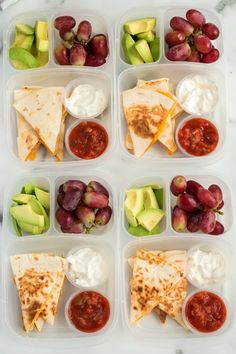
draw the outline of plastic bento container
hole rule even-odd
[[[156,237],[172,235],[178,237],[186,238],[190,234],[187,230],[181,233],[174,230],[171,223],[172,210],[176,204],[176,197],[171,193],[170,188],[171,181],[176,176],[172,173],[156,172],[151,171],[144,178],[143,173],[139,178],[127,177],[126,181],[122,186],[120,190],[120,216],[122,231],[126,236],[127,242],[131,237],[133,238],[144,239],[153,237],[154,235],[146,236],[137,236],[131,235],[128,231],[128,225],[125,214],[124,204],[127,190],[132,187],[140,187],[148,185],[154,185],[156,184],[164,188],[164,207],[165,215],[160,224],[160,234],[155,236]],[[207,188],[212,184],[218,184],[222,190],[225,204],[222,210],[224,214],[222,215],[217,215],[217,220],[224,224],[225,232],[218,237],[229,240],[231,230],[234,220],[233,207],[230,187],[225,183],[223,179],[209,171],[204,171],[204,173],[200,173],[194,170],[189,173],[189,171],[183,172],[181,169],[178,173],[176,170],[176,174],[183,174],[187,180],[192,179],[203,185],[203,187]],[[216,237],[211,235],[195,232],[197,233],[191,233],[191,237],[197,240],[204,235],[207,240]]]
[[[6,86],[6,94],[5,98],[7,103],[4,106],[4,119],[8,146],[12,156],[15,160],[28,167],[65,166],[100,165],[111,155],[115,143],[114,116],[113,87],[113,69],[114,63],[112,59],[113,55],[113,51],[112,32],[109,23],[98,13],[91,10],[65,9],[54,10],[56,11],[42,11],[25,13],[14,17],[6,29],[4,36],[4,82]],[[19,89],[23,86],[65,86],[74,79],[79,79],[82,81],[96,82],[105,87],[107,96],[107,108],[101,113],[99,117],[105,126],[109,136],[110,143],[109,147],[103,155],[94,161],[79,161],[73,158],[69,155],[64,146],[64,159],[59,164],[54,157],[49,156],[45,148],[41,146],[34,161],[21,161],[18,156],[16,136],[17,138],[17,132],[16,115],[13,106],[13,94],[15,89]],[[54,50],[60,41],[58,32],[54,27],[54,18],[63,15],[72,15],[76,19],[77,24],[84,19],[90,20],[93,26],[93,34],[105,33],[108,37],[109,47],[109,53],[106,63],[99,67],[83,66],[85,67],[58,65],[54,59]],[[49,60],[47,64],[39,68],[23,70],[17,70],[11,64],[8,57],[9,48],[14,38],[15,32],[15,25],[18,23],[26,23],[32,26],[38,18],[49,22]],[[68,115],[66,119],[66,127],[76,119]]]
[[[57,341],[62,343],[64,341],[68,343],[78,339],[80,343],[86,345],[91,345],[104,340],[112,330],[116,321],[117,313],[115,298],[116,290],[116,273],[117,273],[115,261],[115,249],[111,242],[101,240],[94,238],[81,239],[75,236],[67,236],[61,237],[55,236],[51,236],[46,239],[39,237],[35,239],[29,238],[25,238],[12,242],[5,247],[5,253],[3,262],[4,284],[4,297],[3,301],[4,307],[4,321],[8,329],[19,339],[30,342],[35,343],[39,340],[44,346],[44,343],[48,345],[53,342]],[[17,291],[15,284],[12,280],[12,273],[9,260],[9,256],[23,253],[50,252],[57,255],[65,256],[71,248],[79,246],[100,248],[109,253],[113,259],[109,275],[105,283],[97,287],[97,291],[102,293],[109,299],[111,308],[110,319],[103,331],[100,332],[87,334],[83,332],[79,332],[75,333],[67,324],[64,311],[65,305],[68,299],[77,289],[66,280],[65,280],[61,296],[54,326],[50,326],[46,324],[41,333],[34,331],[27,334],[23,329],[23,325]]]
[[[21,239],[26,239],[31,238],[35,239],[43,237],[49,238],[53,235],[57,235],[58,237],[68,235],[67,237],[75,235],[78,239],[83,238],[97,237],[99,239],[109,239],[111,233],[115,230],[117,222],[116,201],[116,196],[112,187],[106,181],[111,178],[105,174],[102,178],[99,172],[94,172],[91,170],[89,174],[84,171],[72,174],[68,172],[64,172],[62,176],[51,173],[49,173],[42,178],[42,174],[38,173],[17,176],[17,178],[9,183],[9,186],[5,194],[4,209],[4,229],[8,235],[7,238],[13,241],[20,238],[17,237],[12,224],[11,217],[9,213],[9,209],[11,205],[11,199],[15,194],[19,193],[23,185],[28,182],[50,191],[51,204],[50,215],[50,226],[47,232],[41,235],[29,235],[25,234]],[[108,191],[110,196],[109,199],[109,204],[113,211],[111,219],[107,225],[96,228],[89,234],[81,233],[83,234],[67,234],[62,232],[58,223],[55,217],[55,213],[58,207],[57,202],[57,196],[60,185],[66,181],[73,179],[78,179],[87,183],[90,181],[95,180],[103,184]]]
[[[144,340],[152,340],[157,342],[162,339],[168,340],[181,339],[187,339],[191,340],[195,338],[200,338],[201,336],[184,329],[168,316],[165,325],[162,324],[154,313],[152,313],[146,316],[136,325],[131,325],[129,320],[130,306],[130,287],[129,282],[131,278],[132,272],[131,268],[128,263],[129,257],[134,256],[137,249],[154,250],[161,250],[165,251],[172,250],[187,250],[199,242],[203,244],[206,240],[206,237],[193,238],[192,236],[180,237],[175,237],[166,235],[164,236],[157,237],[150,239],[143,239],[136,241],[132,241],[125,245],[123,249],[122,262],[122,268],[123,290],[122,298],[124,302],[123,305],[123,324],[129,331],[131,335],[141,338]],[[230,261],[230,270],[226,275],[224,286],[219,286],[215,291],[220,292],[218,293],[227,299],[232,309],[232,314],[234,310],[234,293],[232,289],[232,282],[234,278],[233,274],[234,260],[234,252],[228,243],[219,239],[213,239],[206,241],[214,247],[218,247]],[[187,294],[191,293],[195,289],[191,286],[188,286]],[[235,320],[235,316],[233,316],[232,325]]]

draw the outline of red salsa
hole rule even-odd
[[[186,317],[190,324],[199,331],[207,333],[215,331],[219,329],[224,323],[226,319],[227,312],[225,304],[221,298],[217,295],[211,292],[207,291],[200,291],[192,296],[188,301],[185,308],[185,313]]]
[[[69,138],[69,147],[72,153],[78,157],[84,159],[92,159],[96,158],[102,154],[106,150],[108,143],[108,135],[106,131],[99,123],[93,122],[85,121],[87,122],[82,122],[75,126],[70,133]]]
[[[215,149],[217,145],[219,140],[219,136],[218,132],[216,128],[210,121],[203,118],[194,118],[189,120],[179,129],[178,133],[178,137],[179,143],[184,150],[188,153],[195,156],[202,156],[206,155],[210,153]]]
[[[73,325],[79,330],[87,333],[91,332],[95,332],[103,328],[109,319],[110,315],[110,306],[108,300],[102,295],[97,292],[93,291],[85,291],[76,295],[71,301],[68,308],[68,316]]]

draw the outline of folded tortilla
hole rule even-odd
[[[152,251],[138,250],[135,257],[132,257],[129,262],[133,269],[132,278],[130,282],[131,290],[131,304],[130,319],[132,324],[136,324],[138,322],[145,316],[151,313],[151,311],[157,307],[179,323],[181,326],[185,327],[182,317],[182,306],[187,294],[186,261],[187,255],[186,251],[178,250],[164,252],[158,251]]]
[[[63,118],[63,112],[62,95],[63,87],[44,87],[26,96],[14,103],[14,107],[24,118],[31,126],[39,137],[41,141],[51,154],[55,157],[58,152],[57,150],[58,144],[58,136],[60,136],[61,128],[61,122]]]
[[[41,330],[45,321],[53,325],[56,314],[58,303],[63,285],[64,279],[64,259],[60,257],[45,253],[39,253],[37,254],[24,254],[12,256],[10,257],[10,261],[14,278],[17,288],[20,301],[24,326],[27,333],[33,330],[34,326],[39,330]]]
[[[164,93],[157,91],[148,90],[144,88],[136,87],[132,89],[124,91],[122,95],[123,97],[123,108],[133,145],[134,154],[139,157],[143,155],[154,142],[156,142],[163,129],[165,122],[169,115],[172,111],[175,104],[174,100]]]

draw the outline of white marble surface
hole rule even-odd
[[[182,341],[162,343],[154,347],[148,342],[143,343],[140,339],[131,338],[123,332],[121,327],[116,331],[106,343],[94,347],[80,348],[79,344],[75,347],[58,348],[56,341],[54,348],[49,349],[29,346],[25,343],[19,343],[9,338],[5,329],[1,323],[0,332],[0,354],[28,354],[33,352],[35,354],[43,353],[47,354],[62,353],[84,353],[82,354],[99,353],[104,354],[111,353],[115,354],[126,353],[146,354],[151,353],[187,353],[196,354],[202,351],[210,354],[223,353],[232,354],[236,352],[236,345],[235,326],[224,336],[219,338],[199,341]],[[178,0],[168,2],[170,5],[184,5],[191,7],[209,6],[217,9],[221,12],[226,30],[225,33],[224,44],[226,48],[227,66],[226,71],[228,79],[229,105],[229,128],[226,146],[224,156],[218,163],[207,167],[224,175],[226,179],[230,184],[233,190],[233,198],[236,193],[236,169],[235,160],[236,146],[235,142],[236,132],[236,116],[235,112],[236,90],[236,1],[228,0],[223,1],[211,0],[189,2]],[[13,16],[23,12],[40,8],[51,8],[59,4],[68,9],[76,4],[80,7],[89,8],[100,11],[114,23],[121,13],[130,8],[140,5],[157,5],[161,3],[157,1],[133,0],[120,0],[116,1],[106,0],[21,0],[2,12],[0,10],[0,36],[2,35],[2,31]],[[19,166],[11,161],[6,147],[5,134],[3,123],[3,116],[2,109],[5,102],[1,99],[0,105],[0,192],[1,198],[8,177],[13,175],[18,172],[23,172],[23,170],[19,171]],[[119,180],[123,178],[122,173],[125,164],[117,155],[115,159],[106,164],[106,168],[110,170],[114,176],[114,185],[118,186]],[[2,55],[0,55],[0,90],[4,90],[2,83]],[[2,197],[0,200],[0,208],[2,208]],[[163,0],[162,4],[168,3]],[[0,278],[0,285],[3,285]],[[0,311],[0,319],[2,315]]]

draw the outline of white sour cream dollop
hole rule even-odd
[[[200,287],[209,285],[221,282],[225,274],[226,267],[225,262],[225,258],[221,253],[216,251],[208,252],[203,251],[197,248],[193,253],[189,255],[187,265],[187,272],[189,280]]]
[[[200,115],[206,113],[212,112],[214,109],[218,101],[218,89],[214,82],[205,76],[201,75],[190,75],[181,81],[177,89],[176,95],[184,110],[191,114],[196,114]]]
[[[82,84],[75,87],[69,97],[65,97],[65,105],[68,110],[74,115],[79,117],[84,118],[94,117],[102,113],[106,107],[106,98],[105,94],[103,90],[89,84]]]
[[[108,273],[107,264],[103,256],[98,252],[92,249],[88,248],[82,248],[77,251],[66,258],[67,272],[70,278],[76,285],[84,287],[93,287],[103,283],[106,279]]]

